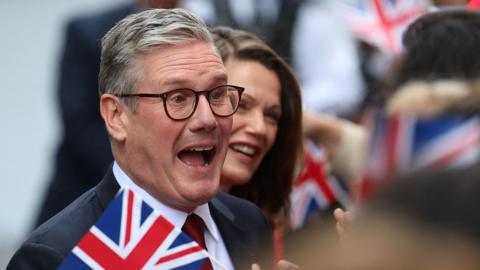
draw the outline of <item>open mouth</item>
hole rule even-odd
[[[189,166],[196,167],[205,167],[209,165],[214,156],[216,152],[216,148],[213,146],[205,146],[201,147],[194,147],[180,151],[178,154],[178,158],[182,161]]]
[[[253,157],[256,153],[258,151],[254,148],[250,146],[243,144],[231,144],[230,147],[233,151],[240,153],[249,157]]]

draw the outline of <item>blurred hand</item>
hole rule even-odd
[[[277,264],[277,268],[275,269],[282,270],[294,270],[301,269],[297,265],[293,263],[286,260],[279,260]],[[261,267],[257,264],[252,264],[251,269],[252,270],[261,270]]]
[[[277,264],[277,269],[280,270],[296,270],[301,268],[297,265],[293,263],[286,260],[279,260]]]
[[[341,242],[345,240],[348,236],[348,229],[350,222],[351,224],[352,217],[352,213],[349,211],[345,211],[340,208],[338,208],[334,210],[334,216],[337,222],[336,223],[336,229],[339,236]]]
[[[315,143],[325,147],[330,155],[335,155],[335,150],[340,141],[342,133],[341,129],[342,121],[341,119],[325,114],[306,112],[304,110],[302,119],[303,131],[304,137],[308,138],[314,141]]]
[[[253,264],[252,263],[251,270],[261,270],[261,267],[257,264]]]

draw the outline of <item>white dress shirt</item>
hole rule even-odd
[[[197,207],[193,212],[197,215],[202,218],[207,228],[204,232],[205,242],[209,253],[213,258],[211,259],[214,270],[234,269],[233,265],[224,242],[212,217],[207,202]],[[128,175],[122,170],[115,160],[113,167],[113,172],[116,179],[121,188],[128,188],[140,196],[144,201],[178,228],[181,229],[186,220],[187,216],[190,214],[173,208],[164,204],[156,199],[132,181]],[[221,264],[220,266],[217,262]]]

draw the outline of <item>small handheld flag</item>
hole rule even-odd
[[[348,194],[341,185],[339,180],[331,175],[326,168],[327,161],[324,152],[312,143],[308,143],[305,148],[305,167],[303,172],[296,181],[292,192],[290,196],[290,200],[291,204],[289,216],[291,229],[296,230],[301,228],[311,217],[322,213],[326,213],[332,211],[336,207],[348,205]]]
[[[210,257],[206,250],[201,247],[184,233],[152,208],[130,189],[123,189],[117,195],[97,221],[65,259],[59,268],[60,270],[73,269],[132,269],[199,269]],[[214,259],[211,263],[217,263]]]

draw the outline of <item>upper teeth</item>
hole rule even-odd
[[[248,155],[253,155],[255,153],[255,149],[249,146],[245,145],[233,145],[233,148],[237,151],[241,152]]]
[[[204,147],[195,147],[188,150],[190,151],[209,151],[213,149],[213,146],[206,146]]]

